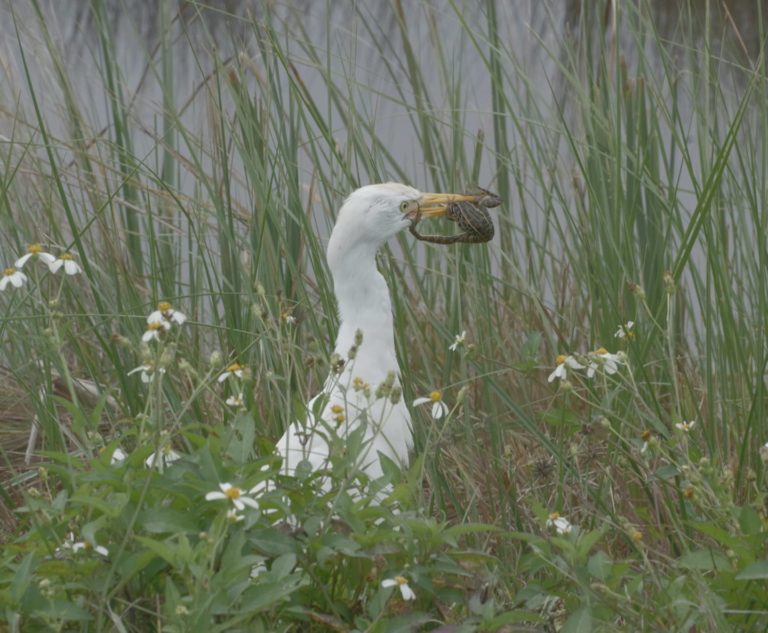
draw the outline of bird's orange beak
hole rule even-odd
[[[424,193],[419,201],[419,211],[422,218],[434,218],[444,216],[447,212],[447,208],[451,203],[462,202],[470,202],[476,204],[484,197],[484,194],[466,194],[444,193]]]

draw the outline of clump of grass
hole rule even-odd
[[[762,57],[740,56],[726,68],[709,27],[696,31],[685,12],[668,40],[647,4],[585,3],[564,27],[552,12],[544,17],[551,29],[577,35],[556,49],[544,37],[536,48],[553,70],[549,104],[505,32],[493,2],[476,14],[447,13],[461,35],[453,53],[435,36],[428,51],[438,62],[438,83],[414,46],[416,25],[396,2],[391,31],[379,30],[361,8],[358,17],[394,88],[383,95],[362,79],[352,58],[339,65],[296,21],[271,14],[231,19],[252,47],[202,55],[192,99],[181,99],[172,80],[179,50],[170,35],[192,27],[162,9],[158,47],[146,50],[146,72],[163,90],[155,125],[146,124],[126,87],[105,7],[97,1],[92,12],[110,126],[93,125],[42,10],[35,12],[41,48],[33,50],[18,20],[20,73],[12,79],[29,94],[28,109],[17,109],[0,157],[0,248],[11,265],[31,241],[74,256],[83,274],[52,273],[40,260],[25,263],[26,284],[0,292],[4,368],[2,461],[3,555],[0,564],[0,602],[10,630],[320,630],[394,631],[446,622],[472,630],[711,630],[764,629],[766,515],[764,374],[766,365],[766,131]],[[381,261],[393,294],[407,399],[437,390],[451,414],[432,417],[429,407],[414,407],[416,450],[410,472],[387,471],[401,513],[350,492],[344,463],[338,456],[326,491],[313,479],[279,479],[277,488],[258,495],[258,509],[207,496],[229,482],[245,497],[279,472],[270,448],[325,379],[336,316],[322,245],[343,195],[361,183],[391,179],[410,181],[426,190],[488,185],[507,201],[497,218],[498,240],[493,247],[415,247],[406,235]],[[419,179],[408,170],[365,100],[376,94],[408,122],[418,149]],[[492,107],[479,130],[470,127],[468,85],[486,90]],[[488,83],[466,82],[451,73],[453,54],[484,68]],[[49,94],[62,95],[59,122],[43,107]],[[53,72],[43,85],[33,61],[47,58]],[[160,326],[148,329],[147,316],[162,302]],[[433,33],[440,31],[435,13],[424,9]],[[191,124],[192,105],[208,113]]]

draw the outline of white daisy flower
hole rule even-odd
[[[615,338],[624,339],[635,339],[634,325],[634,321],[629,321],[624,324],[619,326],[617,330],[614,335]]]
[[[244,407],[244,401],[242,392],[238,394],[228,397],[225,402],[229,406],[235,408],[239,408]]]
[[[149,383],[153,380],[155,372],[155,367],[151,364],[143,364],[133,369],[126,374],[131,375],[138,372],[141,372],[141,380],[145,383]],[[163,374],[166,372],[165,368],[160,368],[157,373]]]
[[[561,516],[558,512],[552,512],[546,522],[546,527],[551,530],[553,527],[558,535],[567,535],[573,530],[573,526],[566,518]]]
[[[650,444],[653,439],[653,433],[649,430],[645,430],[641,433],[640,437],[643,442],[642,446],[640,450],[641,454],[647,452],[650,446]]]
[[[695,419],[690,421],[684,421],[680,423],[676,423],[675,426],[677,429],[687,434],[693,428],[696,423]]]
[[[222,382],[228,378],[234,376],[239,378],[243,378],[243,367],[240,363],[235,361],[229,365],[226,369],[218,378],[218,382]]]
[[[209,501],[218,500],[230,500],[238,511],[244,510],[246,506],[256,509],[260,508],[256,500],[249,497],[239,488],[228,483],[219,484],[220,491],[216,491],[210,492],[205,495],[205,499]]]
[[[156,467],[161,471],[174,462],[181,459],[181,455],[168,446],[162,448],[158,451],[151,453],[144,462],[145,466],[150,469]]]
[[[162,336],[171,326],[169,322],[165,321],[154,321],[148,323],[146,330],[142,337],[142,342],[149,342],[153,340],[160,341]]]
[[[27,280],[27,276],[15,267],[8,267],[3,270],[2,276],[0,279],[0,291],[3,291],[9,283],[16,288],[20,288]]]
[[[413,401],[413,406],[419,406],[423,404],[430,403],[432,404],[431,411],[431,415],[435,420],[440,419],[446,415],[449,410],[446,404],[442,400],[442,392],[435,390],[430,393],[428,397],[419,397]]]
[[[583,369],[585,366],[580,363],[571,355],[559,354],[556,359],[556,369],[548,376],[548,382],[552,383],[555,379],[566,380],[568,369]]]
[[[227,520],[233,523],[236,523],[244,520],[245,516],[237,513],[239,512],[235,509],[229,509],[226,514]]]
[[[403,600],[408,601],[415,600],[416,595],[409,585],[407,578],[399,575],[391,579],[386,579],[382,581],[381,586],[384,588],[388,588],[397,586],[400,590],[401,594]]]
[[[75,553],[82,551],[94,551],[102,556],[107,557],[109,553],[107,548],[99,545],[84,541],[75,542],[74,534],[70,532],[60,547],[55,551],[59,554],[62,554],[67,551],[71,551]]]
[[[449,347],[449,350],[453,352],[457,351],[459,347],[463,347],[465,342],[466,335],[466,331],[464,329],[461,333],[455,336],[454,341]]]
[[[115,465],[124,462],[128,455],[124,452],[122,448],[118,446],[115,449],[112,454],[110,462],[111,465]]]
[[[49,266],[57,259],[52,254],[45,252],[40,244],[34,243],[27,246],[27,253],[17,260],[14,265],[16,268],[21,269],[29,259],[34,257],[40,259]]]
[[[171,304],[168,302],[160,302],[157,309],[150,314],[147,318],[147,324],[160,323],[167,325],[166,329],[170,328],[171,323],[175,323],[181,325],[187,320],[187,316],[179,311],[173,309]]]
[[[75,275],[82,272],[81,268],[74,260],[73,256],[70,253],[67,252],[60,254],[59,258],[48,264],[51,272],[55,274],[63,265],[65,274],[70,275]]]
[[[618,371],[619,365],[623,363],[626,356],[625,354],[612,354],[602,347],[589,354],[590,362],[587,368],[587,374],[588,378],[593,378],[598,369],[602,369],[606,374],[614,374]]]

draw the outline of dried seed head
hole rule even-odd
[[[628,285],[629,291],[636,296],[639,300],[643,301],[646,299],[646,295],[644,289],[639,285],[633,282],[629,282]]]
[[[110,336],[110,341],[114,344],[121,347],[130,348],[131,344],[130,340],[123,336],[119,334],[115,333]]]
[[[338,353],[334,352],[330,358],[330,363],[331,371],[336,374],[341,374],[345,366],[345,362]]]
[[[355,333],[354,342],[355,345],[359,347],[361,344],[362,346],[363,338],[363,334],[362,330],[358,329],[357,329]]]

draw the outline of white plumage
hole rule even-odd
[[[340,210],[328,244],[327,259],[332,276],[341,321],[334,351],[345,363],[341,373],[331,372],[321,393],[309,403],[307,421],[293,423],[276,445],[276,452],[283,457],[282,473],[293,475],[302,462],[313,470],[328,467],[329,438],[339,439],[346,448],[345,441],[365,424],[364,440],[351,448],[357,452],[352,463],[374,480],[383,474],[379,453],[402,465],[407,465],[412,436],[410,415],[401,397],[394,405],[389,397],[376,397],[376,388],[394,372],[393,386],[399,387],[400,370],[395,351],[392,307],[388,287],[376,264],[376,253],[385,242],[410,225],[417,213],[424,217],[436,217],[445,214],[445,202],[464,198],[450,194],[423,194],[411,187],[396,182],[365,186],[353,192],[346,200]],[[348,358],[349,350],[355,346],[356,332],[362,332],[362,342],[352,359]],[[319,419],[312,414],[318,405],[318,399],[326,400]]]

